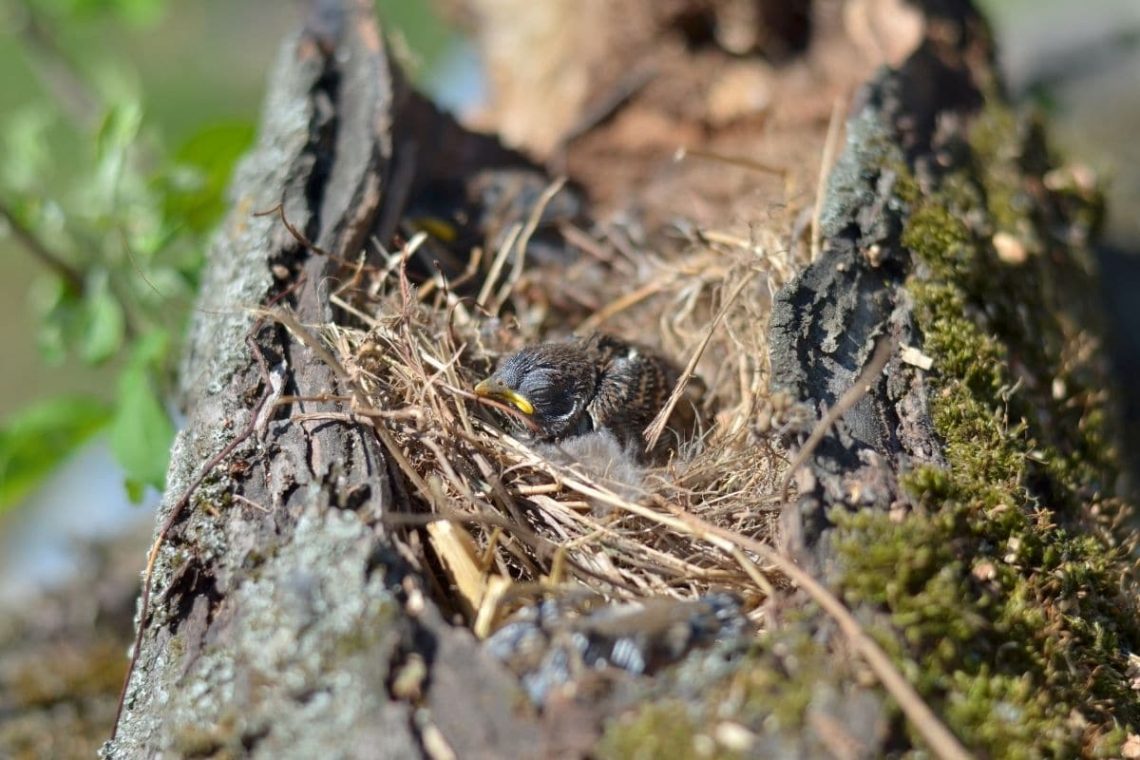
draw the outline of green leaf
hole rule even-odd
[[[40,321],[37,337],[37,344],[45,362],[50,365],[60,365],[66,357],[75,332],[75,326],[81,322],[83,305],[80,295],[71,291],[62,280],[54,275],[42,275],[34,281],[30,293],[30,299]]]
[[[131,184],[131,152],[139,135],[143,118],[142,106],[137,100],[125,99],[108,108],[96,135],[95,144],[96,163],[92,177],[82,188],[83,215],[91,219],[116,218],[124,183]]]
[[[128,23],[144,26],[153,24],[159,20],[166,8],[167,3],[163,0],[115,0],[109,4],[113,6],[121,18]]]
[[[96,156],[100,161],[113,160],[118,161],[123,153],[129,149],[136,139],[142,124],[143,113],[141,104],[134,100],[125,100],[115,104],[108,108],[96,135]]]
[[[27,191],[38,186],[42,175],[46,173],[51,159],[50,150],[46,138],[46,133],[53,120],[50,110],[43,104],[37,103],[19,108],[6,117],[0,133],[0,143],[4,159],[0,164],[0,178],[9,190]]]
[[[125,335],[125,321],[123,309],[115,296],[110,290],[106,271],[101,271],[94,275],[85,298],[85,322],[80,349],[83,360],[90,364],[99,364],[113,356],[122,346]]]
[[[82,14],[96,18],[113,14],[126,23],[142,26],[153,24],[161,17],[167,6],[166,0],[70,0],[62,5],[69,6],[68,10],[75,15]]]
[[[207,126],[197,132],[178,149],[173,159],[174,165],[159,179],[158,184],[164,195],[164,213],[172,223],[185,225],[195,232],[205,232],[211,229],[225,208],[225,191],[235,163],[251,145],[255,134],[255,126],[249,122],[225,122]]]
[[[120,376],[114,416],[109,431],[109,440],[112,452],[124,470],[132,498],[141,495],[140,484],[162,489],[169,457],[170,447],[175,431],[158,392],[158,381],[165,356],[169,349],[169,339],[165,332],[158,331],[147,334],[138,341],[126,366]]]
[[[69,396],[45,400],[20,410],[6,419],[0,427],[0,513],[16,504],[39,484],[81,444],[106,424],[110,417],[109,410],[101,402],[87,397]]]

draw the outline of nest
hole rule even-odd
[[[386,514],[405,553],[427,575],[443,607],[462,614],[482,638],[520,606],[573,590],[608,601],[665,596],[691,600],[713,591],[731,590],[753,616],[780,576],[723,536],[729,534],[772,543],[783,498],[779,480],[787,464],[768,391],[766,332],[772,293],[793,274],[791,257],[775,237],[754,234],[748,239],[711,231],[677,233],[670,244],[652,251],[621,226],[592,232],[565,226],[560,232],[580,254],[570,260],[533,265],[524,254],[539,212],[510,232],[487,262],[475,250],[467,274],[449,281],[439,273],[419,281],[408,270],[429,240],[422,233],[376,269],[359,266],[333,299],[348,318],[308,331],[318,334],[351,390],[351,414],[372,426],[388,454],[398,514]],[[607,442],[543,444],[471,390],[505,355],[529,343],[563,336],[572,325],[579,334],[599,329],[647,345],[686,368],[678,388],[700,382],[708,424],[700,434],[680,444],[667,463],[647,467],[606,449]]]

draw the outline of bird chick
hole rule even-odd
[[[492,375],[474,388],[476,394],[510,404],[533,422],[540,440],[555,441],[606,429],[625,448],[645,459],[646,443],[642,433],[664,406],[680,374],[670,362],[644,348],[598,332],[588,337],[527,347],[506,358]],[[671,436],[662,436],[662,445],[650,455],[656,459],[667,453]],[[677,415],[680,429],[686,427],[685,421],[695,421],[695,413]],[[678,411],[692,412],[691,403],[678,404]]]
[[[621,498],[634,501],[640,498],[646,490],[646,470],[637,454],[630,448],[623,446],[610,431],[602,429],[556,442],[540,442],[535,449],[552,462],[565,466],[574,466],[593,482],[603,486]],[[596,515],[610,512],[610,506],[602,501],[588,499]]]

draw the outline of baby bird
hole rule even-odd
[[[474,388],[475,394],[509,403],[533,422],[540,440],[555,441],[602,430],[609,431],[621,445],[643,459],[647,457],[643,432],[664,406],[681,373],[669,361],[643,348],[600,332],[588,337],[527,347],[506,358],[492,375]],[[670,420],[670,426],[683,435],[692,427],[696,416],[690,400],[682,398]],[[667,432],[650,458],[660,458],[676,440]]]

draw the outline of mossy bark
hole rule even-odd
[[[879,76],[849,123],[847,148],[831,179],[825,213],[826,254],[781,295],[773,321],[773,357],[777,381],[813,407],[828,407],[855,379],[879,335],[919,349],[934,363],[928,371],[896,361],[811,458],[811,483],[788,518],[800,558],[828,579],[955,733],[987,757],[1117,756],[1125,739],[1140,728],[1135,651],[1139,644],[1133,515],[1122,487],[1111,379],[1105,366],[1090,244],[1100,216],[1100,194],[1079,182],[1047,149],[1037,117],[1012,109],[1001,92],[986,31],[977,18],[946,19],[954,34],[928,39],[902,68]],[[802,621],[774,632],[771,646],[804,627]],[[834,644],[825,644],[813,657],[835,657]]]

